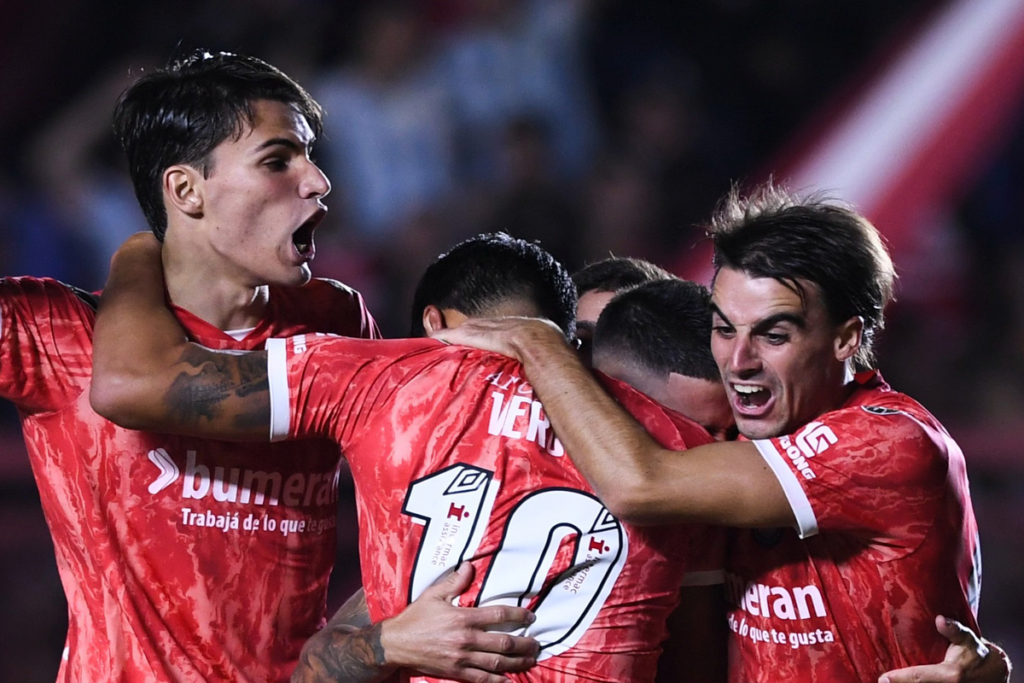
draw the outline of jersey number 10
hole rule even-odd
[[[522,496],[509,511],[475,605],[502,604],[532,607],[537,619],[524,633],[537,639],[542,646],[540,660],[562,653],[575,645],[605,603],[628,557],[628,538],[621,525],[593,495],[566,487],[536,490]],[[503,519],[491,519],[500,483],[494,480],[492,471],[459,463],[411,483],[402,512],[425,526],[410,582],[409,601],[414,600],[440,576],[466,559],[474,559],[482,538]],[[564,567],[555,567],[561,548],[568,546],[570,558]]]

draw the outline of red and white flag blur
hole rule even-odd
[[[992,156],[1024,99],[1024,0],[954,0],[939,12],[931,15],[869,83],[817,131],[802,131],[797,137],[806,142],[796,154],[791,146],[787,161],[768,167],[777,181],[801,194],[821,190],[827,195],[850,202],[883,232],[896,258],[915,243],[929,227],[923,219],[936,210],[958,200],[976,174]],[[689,267],[690,276],[707,283],[711,273],[703,263],[700,273]]]

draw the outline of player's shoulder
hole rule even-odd
[[[325,296],[331,296],[354,300],[362,298],[361,294],[356,290],[338,280],[329,278],[314,278],[301,289],[308,289],[314,292],[323,292]]]
[[[27,276],[0,277],[0,297],[7,299],[21,298],[26,300],[37,299],[79,307],[95,314],[99,303],[99,293],[88,291],[52,278]]]
[[[595,375],[606,389],[626,411],[630,413],[662,446],[676,450],[681,450],[711,443],[713,439],[704,428],[689,418],[666,407],[626,383],[594,370]]]
[[[826,413],[797,431],[793,438],[799,443],[814,443],[824,446],[825,442],[836,443],[845,442],[894,449],[905,452],[912,451],[944,457],[949,449],[949,436],[937,419],[918,402],[905,394],[892,390],[884,381],[858,388],[848,402],[837,410]]]
[[[361,306],[363,301],[361,294],[356,290],[339,281],[325,278],[314,278],[301,287],[271,287],[272,295],[304,306],[311,307],[321,305],[334,305]]]
[[[304,328],[356,337],[379,338],[375,322],[366,307],[363,297],[355,290],[335,280],[316,278],[301,287],[270,287],[271,314],[277,324],[287,327],[289,323]]]

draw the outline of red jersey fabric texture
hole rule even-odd
[[[700,574],[721,568],[721,557],[714,557],[698,527],[635,527],[621,522],[608,512],[567,457],[519,364],[502,356],[426,340],[370,342],[303,336],[267,344],[276,437],[328,436],[342,445],[356,484],[363,580],[373,621],[396,615],[431,583],[466,559],[476,568],[474,585],[459,600],[465,606],[508,604],[534,609],[538,620],[525,631],[543,644],[538,665],[527,673],[508,675],[515,681],[652,681],[668,614],[675,607],[685,572]],[[679,450],[710,442],[710,436],[696,424],[672,413],[623,384],[606,378],[611,393],[664,445]]]
[[[856,388],[844,406],[823,415],[791,435],[753,442],[781,483],[797,519],[797,529],[730,531],[727,588],[731,604],[730,680],[735,681],[874,681],[886,670],[942,661],[948,642],[935,631],[934,617],[942,613],[975,628],[980,581],[980,550],[962,451],[936,419],[914,400],[891,389],[876,372],[858,374]]]
[[[0,279],[0,395],[17,404],[32,467],[55,548],[58,568],[69,605],[69,629],[58,682],[286,681],[304,641],[325,622],[327,581],[335,558],[336,505],[340,458],[336,445],[324,439],[288,444],[237,444],[127,431],[95,415],[88,403],[95,312],[90,297],[54,280],[27,278]],[[271,288],[267,318],[240,342],[182,310],[176,312],[196,342],[218,349],[260,349],[268,337],[317,330],[361,336],[378,335],[359,294],[335,282],[316,280],[297,290]]]

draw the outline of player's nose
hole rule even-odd
[[[303,176],[300,187],[300,193],[303,198],[322,198],[327,196],[331,190],[331,184],[325,173],[314,162],[310,160],[307,165],[306,171]]]

